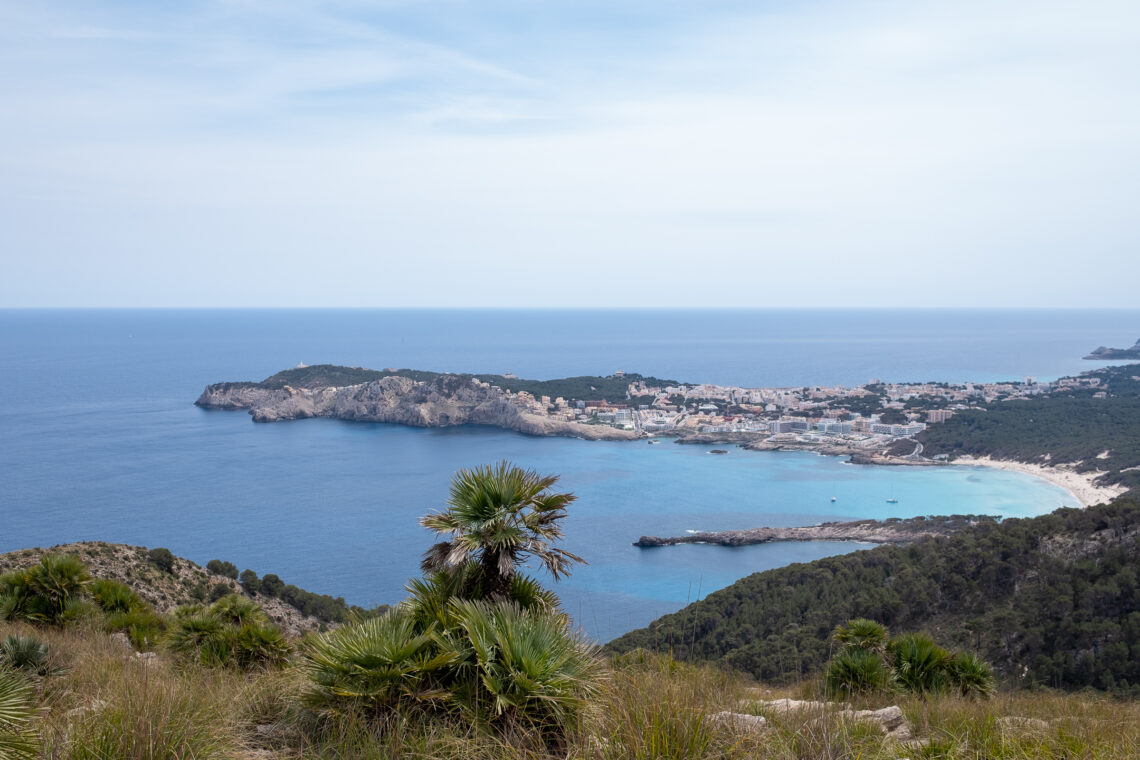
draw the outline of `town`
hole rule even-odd
[[[1044,383],[1028,376],[1019,381],[988,383],[888,383],[875,379],[859,387],[832,386],[753,388],[707,384],[650,385],[639,379],[628,384],[624,399],[585,400],[543,396],[489,386],[528,413],[561,421],[607,426],[633,432],[644,438],[673,437],[683,442],[741,442],[756,448],[824,448],[856,452],[880,452],[925,430],[928,425],[943,422],[961,410],[996,401],[1026,399],[1070,387],[1097,387],[1100,378],[1081,375]],[[917,457],[922,447],[916,444],[910,454]],[[894,449],[895,453],[904,456],[909,452]],[[611,377],[622,377],[620,370]]]

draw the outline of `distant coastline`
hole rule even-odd
[[[620,372],[604,377],[585,376],[545,381],[526,380],[510,375],[447,374],[407,369],[373,370],[329,365],[299,366],[258,382],[231,382],[208,385],[195,403],[202,408],[247,411],[256,423],[321,417],[425,427],[488,425],[531,435],[573,437],[590,440],[631,441],[666,437],[686,445],[736,445],[751,451],[801,450],[846,457],[854,464],[933,466],[952,464],[987,467],[1030,474],[1065,490],[1081,508],[1110,500],[1129,490],[1119,482],[1106,482],[1105,474],[1119,474],[1112,461],[1094,469],[1090,464],[1111,455],[1108,449],[1080,461],[1050,462],[1052,450],[1032,450],[1032,463],[974,446],[969,424],[961,428],[955,446],[929,442],[925,433],[930,425],[941,428],[958,414],[975,415],[993,404],[1010,411],[1023,408],[999,403],[1013,401],[1052,407],[1051,395],[1107,399],[1113,383],[1134,381],[1104,369],[1044,384],[1031,378],[1008,383],[886,383],[877,379],[859,387],[745,388],[676,382]]]
[[[1087,360],[1140,360],[1140,340],[1138,340],[1132,347],[1124,349],[1101,346],[1097,348],[1083,358]]]

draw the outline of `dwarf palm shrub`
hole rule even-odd
[[[6,666],[11,669],[42,676],[52,673],[54,669],[49,660],[49,645],[31,636],[8,635],[0,645],[0,666]]]
[[[881,653],[885,650],[888,639],[888,629],[878,622],[863,618],[850,619],[846,624],[837,627],[833,635],[833,641],[845,648],[852,648]]]
[[[951,653],[936,644],[930,636],[922,633],[903,634],[887,640],[885,626],[866,619],[853,619],[836,629],[833,638],[842,647],[829,662],[824,674],[824,687],[829,694],[847,696],[880,692],[899,689],[923,696],[954,689],[963,697],[989,697],[995,690],[995,679],[990,666],[971,653]]]
[[[109,579],[100,578],[92,581],[90,585],[90,592],[92,598],[99,608],[108,613],[123,613],[142,608],[144,604],[135,592],[123,583]]]
[[[312,685],[308,694],[310,703],[332,711],[363,708],[375,714],[386,710],[456,712],[479,724],[533,729],[552,740],[562,736],[598,689],[601,666],[589,645],[569,629],[563,617],[528,611],[513,603],[454,600],[430,613],[440,617],[417,616],[410,603],[384,615],[343,627],[313,639],[306,652],[303,668]]]
[[[894,683],[894,674],[881,655],[875,652],[860,648],[853,648],[840,651],[829,663],[824,676],[826,691],[831,696],[851,697],[849,696],[871,694],[890,690]]]
[[[208,608],[197,606],[181,608],[175,612],[174,620],[166,639],[167,648],[184,659],[212,666],[228,666],[245,669],[261,666],[279,666],[285,664],[291,649],[282,632],[271,623],[260,607],[236,595],[224,598]]]
[[[0,669],[0,758],[7,760],[29,760],[37,756],[37,742],[34,734],[28,727],[34,712],[33,701],[34,688],[19,675],[13,672]]]
[[[120,631],[126,634],[132,644],[142,650],[149,650],[158,644],[161,640],[167,627],[167,619],[147,606],[138,609],[134,609],[126,612],[115,612],[106,614],[103,625],[105,631],[110,632]]]
[[[887,648],[897,678],[901,686],[915,693],[924,694],[942,691],[949,685],[948,669],[951,655],[925,634],[903,634],[892,639]]]
[[[430,629],[422,629],[407,609],[397,609],[384,615],[339,628],[312,640],[305,653],[303,668],[312,685],[308,695],[310,703],[327,708],[359,706],[369,710],[393,707],[421,707],[431,702],[450,699],[450,693],[445,686],[444,667],[457,661],[460,657],[450,648],[442,648]]]
[[[11,571],[0,577],[0,617],[10,620],[17,619],[57,624],[78,614],[77,606],[90,583],[86,567],[77,557],[69,555],[44,555],[38,564],[24,570]]]
[[[601,665],[585,640],[570,630],[561,617],[527,611],[512,603],[454,601],[452,607],[456,625],[449,634],[463,633],[451,650],[468,655],[454,669],[453,687],[457,702],[473,717],[523,726],[545,735],[560,736],[573,724],[590,699],[599,693]]]
[[[996,691],[996,683],[992,668],[974,654],[961,652],[953,655],[947,663],[947,673],[949,684],[964,697],[989,697]]]

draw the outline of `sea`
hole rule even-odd
[[[299,363],[514,374],[539,379],[629,371],[682,381],[753,386],[856,385],[870,380],[939,381],[1047,380],[1101,366],[1080,358],[1098,345],[1130,346],[1140,334],[1140,310],[184,310],[0,310],[0,551],[93,539],[165,548],[203,564],[214,557],[364,606],[399,602],[433,536],[417,524],[417,517],[445,506],[449,480],[458,469],[504,460],[561,477],[558,487],[577,495],[564,522],[566,547],[589,562],[553,586],[578,624],[599,642],[611,639],[757,571],[868,548],[858,543],[786,543],[734,548],[698,544],[642,550],[632,545],[640,536],[768,526],[808,525],[830,520],[942,514],[1037,515],[1075,502],[1068,493],[1030,475],[971,467],[925,468],[868,467],[810,453],[750,452],[730,446],[728,455],[709,455],[708,447],[532,437],[488,427],[429,429],[322,419],[256,425],[245,412],[203,411],[192,404],[207,384],[227,380],[258,380]]]

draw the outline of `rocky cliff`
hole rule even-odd
[[[515,403],[499,390],[477,380],[453,375],[441,375],[426,381],[417,381],[407,377],[392,375],[356,385],[298,388],[287,385],[281,388],[269,388],[247,383],[224,383],[208,386],[195,403],[199,407],[219,409],[248,409],[255,422],[270,422],[318,417],[357,421],[392,423],[423,427],[441,427],[470,424],[495,426],[533,435],[556,435],[598,440],[629,440],[637,437],[636,433],[611,427],[558,420],[530,411]]]

